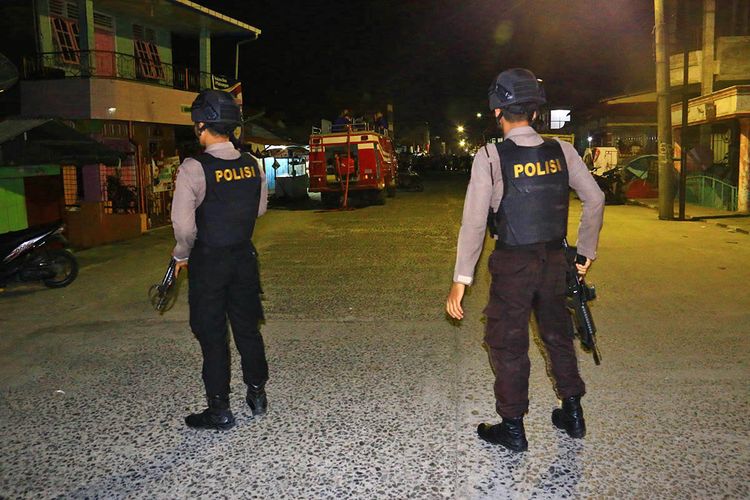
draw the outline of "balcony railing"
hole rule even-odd
[[[32,57],[25,58],[23,62],[23,78],[32,80],[37,79],[86,78],[92,77],[120,79],[145,82],[187,91],[198,91],[212,87],[212,74],[194,68],[182,67],[122,53],[92,50],[94,51],[71,51],[42,53]]]

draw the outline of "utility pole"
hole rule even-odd
[[[679,140],[680,144],[680,161],[679,184],[679,220],[684,221],[686,218],[686,192],[687,170],[687,144],[686,140],[688,132],[688,108],[689,102],[688,98],[689,82],[689,54],[690,42],[689,38],[690,28],[689,18],[690,10],[689,3],[684,0],[682,11],[682,26],[683,32],[681,36],[683,48],[683,76],[681,121],[680,136]]]
[[[656,71],[657,111],[658,135],[658,163],[659,219],[671,221],[674,217],[674,197],[673,152],[671,128],[670,91],[670,75],[668,51],[665,24],[664,0],[654,0],[655,20],[655,49]]]

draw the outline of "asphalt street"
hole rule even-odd
[[[477,280],[464,302],[466,317],[460,325],[445,319],[444,302],[450,285],[466,177],[448,176],[427,179],[424,193],[400,193],[385,205],[325,213],[316,205],[273,209],[259,221],[254,240],[259,251],[267,320],[263,328],[271,372],[268,416],[254,421],[245,405],[238,356],[233,357],[232,405],[239,425],[225,433],[195,431],[184,427],[183,416],[203,407],[199,346],[188,329],[187,279],[181,278],[177,305],[161,317],[151,309],[145,293],[163,274],[172,245],[170,228],[159,229],[133,240],[77,253],[82,267],[78,281],[59,291],[31,285],[10,286],[0,297],[0,498],[483,498],[748,498],[750,494],[750,367],[750,236],[709,222],[660,222],[652,209],[632,205],[607,207],[598,258],[589,274],[600,295],[593,307],[603,359],[601,367],[579,350],[579,364],[589,391],[583,400],[588,436],[576,442],[551,426],[550,413],[557,403],[538,344],[532,343],[531,406],[525,421],[530,451],[518,455],[479,441],[474,430],[480,421],[495,421],[492,375],[482,343],[484,306],[488,295],[487,247],[477,268]],[[570,220],[572,236],[581,209],[573,202]]]

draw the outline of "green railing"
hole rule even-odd
[[[738,188],[719,179],[707,176],[688,176],[686,183],[686,202],[693,203],[703,206],[730,211],[736,211],[738,203]]]

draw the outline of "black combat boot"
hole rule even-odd
[[[523,421],[523,417],[511,418],[507,418],[503,417],[501,424],[492,425],[483,423],[478,426],[477,431],[480,438],[492,444],[499,444],[510,450],[518,452],[526,451],[528,447]]]
[[[236,423],[230,408],[228,395],[216,395],[208,397],[208,407],[203,412],[189,415],[184,419],[188,427],[199,429],[224,430],[231,429]]]
[[[552,413],[552,421],[555,427],[564,431],[570,436],[574,438],[583,438],[586,433],[586,427],[582,408],[580,402],[581,396],[572,396],[562,400],[562,408],[554,409]]]
[[[248,383],[248,388],[246,397],[246,401],[254,417],[263,416],[267,410],[267,396],[264,388],[264,384],[257,386]]]

